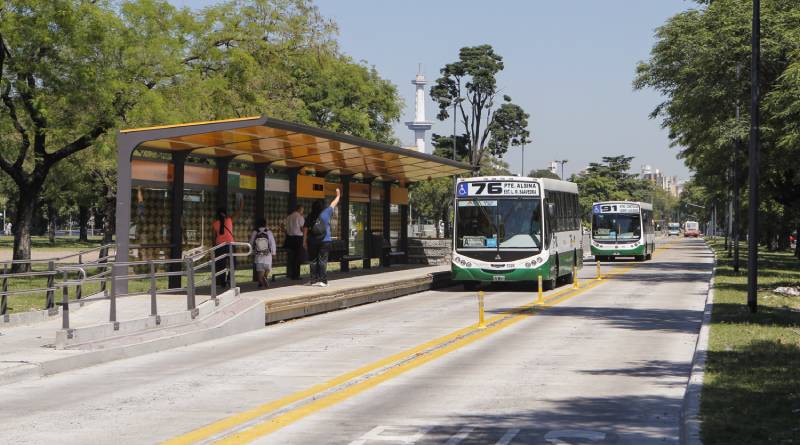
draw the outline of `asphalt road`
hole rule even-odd
[[[712,257],[700,240],[670,240],[650,263],[618,262],[603,265],[606,280],[594,281],[595,267],[584,267],[579,290],[567,285],[545,294],[547,304],[534,306],[535,290],[498,287],[485,290],[486,328],[477,329],[477,295],[453,287],[280,324],[230,338],[97,366],[0,388],[0,436],[5,443],[115,444],[176,443],[343,444],[536,444],[678,443],[681,404],[710,277]]]

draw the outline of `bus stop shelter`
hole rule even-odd
[[[428,154],[313,127],[265,117],[234,119],[125,130],[117,134],[118,166],[116,221],[117,261],[124,262],[131,259],[178,258],[189,248],[214,245],[210,226],[217,208],[225,208],[230,215],[242,209],[241,217],[235,224],[234,235],[238,241],[246,240],[257,218],[264,216],[281,244],[283,236],[280,226],[286,215],[298,204],[304,204],[309,211],[312,201],[329,197],[340,187],[342,196],[332,224],[334,260],[340,261],[342,271],[347,271],[351,261],[363,261],[363,267],[370,267],[373,259],[380,258],[381,265],[388,265],[392,256],[404,259],[408,250],[408,185],[414,182],[469,173],[469,165]]]

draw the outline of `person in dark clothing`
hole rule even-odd
[[[323,200],[314,202],[311,214],[307,220],[304,230],[304,246],[308,252],[309,258],[311,265],[311,278],[310,285],[322,287],[327,287],[327,278],[326,273],[328,257],[332,240],[330,223],[333,213],[334,208],[337,206],[340,199],[340,191],[337,187],[336,192],[336,197],[331,201],[330,205],[326,207]]]

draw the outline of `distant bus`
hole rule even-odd
[[[700,234],[699,227],[699,223],[694,221],[686,221],[684,224],[684,237],[693,237],[697,238]]]
[[[591,251],[597,260],[606,261],[620,256],[633,257],[638,261],[650,260],[655,249],[655,232],[653,221],[652,205],[648,203],[622,201],[594,202],[592,209]]]
[[[544,289],[555,288],[559,279],[568,283],[573,283],[572,266],[581,267],[583,254],[577,184],[565,181],[522,177],[499,176],[457,179],[455,194],[454,248],[452,260],[452,279],[464,283],[465,289],[471,289],[484,282],[535,282],[542,276]]]
[[[669,223],[668,226],[668,236],[680,236],[680,224],[678,223]]]

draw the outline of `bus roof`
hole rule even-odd
[[[631,201],[603,201],[599,202],[595,202],[591,205],[616,204],[636,204],[640,206],[640,208],[647,210],[653,210],[653,207],[651,203]]]

